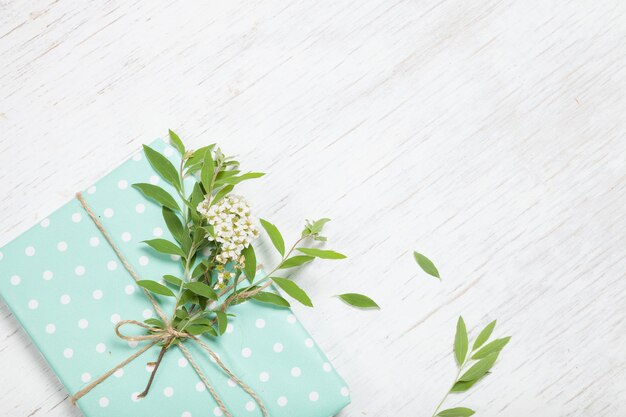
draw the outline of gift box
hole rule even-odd
[[[147,342],[123,340],[114,333],[114,324],[126,319],[142,321],[156,315],[153,306],[124,266],[111,245],[78,200],[73,199],[36,225],[0,249],[0,291],[4,299],[70,394],[74,394],[145,346]],[[236,377],[244,382],[259,396],[271,417],[325,417],[335,414],[349,403],[348,388],[326,357],[289,309],[249,301],[228,309],[236,316],[230,318],[225,334],[216,338],[202,336],[203,340]],[[110,416],[180,417],[221,416],[223,412],[180,349],[169,349],[164,356],[148,396],[140,399],[136,395],[144,389],[160,350],[157,345],[121,368],[78,400],[77,404],[87,417]],[[166,274],[181,275],[181,263],[152,250],[140,241],[156,237],[172,238],[161,216],[161,208],[132,187],[133,183],[147,182],[169,187],[152,169],[142,152],[137,153],[81,194],[114,244],[141,278],[159,281]],[[233,416],[262,416],[260,406],[196,343],[184,343],[197,364]],[[158,140],[150,145],[165,155],[177,166],[180,161],[178,154],[164,141]],[[171,312],[174,304],[168,299],[157,299],[164,311]]]

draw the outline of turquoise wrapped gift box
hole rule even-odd
[[[79,202],[72,200],[35,226],[0,249],[0,286],[1,294],[68,391],[73,394],[141,348],[141,343],[124,341],[114,334],[114,324],[123,319],[143,320],[155,315],[151,305]],[[349,392],[345,383],[289,309],[276,308],[254,301],[231,307],[234,314],[224,335],[216,339],[203,338],[233,373],[249,385],[260,396],[271,417],[327,417],[336,413],[349,403]],[[221,416],[222,412],[179,349],[170,349],[162,362],[147,398],[137,399],[137,393],[143,390],[152,369],[148,363],[156,360],[160,348],[154,347],[97,386],[77,403],[86,416],[147,417],[198,417]],[[165,274],[180,274],[181,267],[168,256],[156,253],[140,241],[160,236],[171,238],[162,218],[160,207],[145,198],[130,185],[140,182],[158,183],[164,188],[169,187],[153,171],[140,151],[84,192],[83,196],[117,246],[142,278],[159,280]],[[196,343],[185,344],[233,416],[262,416],[258,405],[216,365]],[[166,143],[158,139],[151,145],[177,164],[178,154]],[[166,313],[172,309],[171,301],[159,299]]]

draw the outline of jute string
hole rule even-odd
[[[264,417],[268,417],[268,412],[259,396],[246,384],[234,375],[224,364],[213,350],[201,340],[193,335],[178,331],[171,326],[171,322],[160,307],[155,299],[145,288],[141,287],[157,314],[164,323],[164,329],[157,329],[137,320],[122,320],[115,325],[115,332],[118,337],[129,342],[149,342],[148,344],[108,371],[79,391],[72,396],[72,401],[74,405],[78,400],[112,375],[119,369],[125,366],[157,344],[162,342],[166,347],[175,339],[180,339],[177,345],[218,405],[225,417],[232,417],[223,401],[200,368],[189,351],[184,345],[185,340],[192,340],[208,353],[213,360],[223,371],[227,375],[249,395],[253,398],[258,405]],[[97,216],[80,193],[75,196],[116,254],[125,268],[136,282],[141,279],[132,266],[115,244]],[[148,330],[147,334],[132,336],[122,334],[121,329],[124,325],[133,325]]]

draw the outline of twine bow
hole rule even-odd
[[[174,340],[178,340],[177,346],[191,365],[218,405],[225,417],[232,417],[223,401],[208,380],[184,344],[188,339],[196,343],[207,352],[216,364],[257,403],[264,417],[268,417],[268,412],[259,396],[246,384],[234,375],[223,363],[215,352],[199,338],[188,333],[178,331],[171,326],[171,322],[162,310],[153,296],[145,289],[141,287],[157,314],[164,324],[163,328],[153,327],[135,320],[123,320],[118,322],[115,327],[115,334],[123,340],[130,342],[149,342],[149,343],[73,395],[71,401],[75,404],[78,400],[116,372],[157,344],[163,344],[157,363],[160,363],[160,359],[170,347]],[[76,197],[116,254],[126,269],[136,282],[140,280],[138,275],[115,244],[102,224],[99,219],[79,192]],[[125,325],[133,325],[146,330],[147,334],[132,336],[123,334],[120,329]],[[153,371],[146,389],[143,394],[147,393],[155,374]]]

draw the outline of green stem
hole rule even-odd
[[[459,367],[459,369],[457,374],[452,385],[448,391],[444,396],[437,406],[433,414],[432,413],[432,417],[436,417],[437,414],[447,398],[451,392],[452,389],[458,381],[467,363],[467,357]]]

